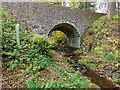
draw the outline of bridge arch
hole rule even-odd
[[[63,32],[67,37],[68,39],[68,43],[67,41],[68,46],[75,47],[76,48],[80,48],[80,33],[78,28],[74,25],[72,25],[68,23],[60,23],[56,25],[49,31],[48,36],[54,31],[58,30]]]

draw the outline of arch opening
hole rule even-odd
[[[80,36],[78,31],[73,25],[67,23],[63,23],[59,24],[53,27],[52,30],[51,29],[48,35],[49,37],[51,33],[55,31],[60,31],[64,33],[66,35],[67,39],[67,46],[78,48],[80,48]]]
[[[56,31],[51,32],[49,36],[49,40],[50,44],[57,46],[66,46],[67,44],[68,39],[66,35],[64,34],[65,33],[59,30],[54,30]]]

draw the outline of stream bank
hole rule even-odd
[[[54,49],[55,51],[59,53],[59,54],[64,56],[66,58],[70,58],[70,60],[73,60],[71,64],[71,62],[67,62],[74,68],[72,69],[79,70],[83,75],[84,76],[88,77],[91,81],[91,82],[95,84],[101,88],[103,90],[106,88],[113,89],[113,88],[117,90],[118,89],[120,89],[120,86],[117,84],[113,83],[109,77],[102,76],[98,71],[94,70],[93,71],[90,67],[83,64],[79,64],[79,60],[82,60],[81,55],[77,55],[73,53],[73,52],[77,50],[76,48],[68,47],[67,46],[63,47],[59,46],[55,46]]]

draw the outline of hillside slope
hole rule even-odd
[[[119,41],[120,37],[120,31],[119,24],[120,16],[116,15],[115,15],[112,20],[108,20],[107,17],[108,16],[104,16],[95,21],[92,25],[85,33],[82,38],[81,49],[74,52],[76,54],[81,55],[81,59],[80,57],[79,62],[80,64],[84,64],[91,67],[94,70],[98,71],[101,75],[101,76],[105,76],[112,80],[114,82],[118,84],[120,84],[120,57],[119,53],[120,49],[120,45]]]

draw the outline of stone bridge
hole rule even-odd
[[[80,48],[80,44],[81,38],[82,35],[85,31],[95,19],[96,19],[103,15],[98,13],[82,10],[76,9],[72,9],[68,7],[62,7],[64,6],[50,4],[39,2],[2,2],[2,6],[4,10],[8,11],[14,18],[20,21],[21,21],[22,25],[30,29],[35,31],[40,34],[44,34],[48,35],[52,32],[56,30],[59,30],[63,32],[67,36],[68,40],[68,45],[72,47]]]

